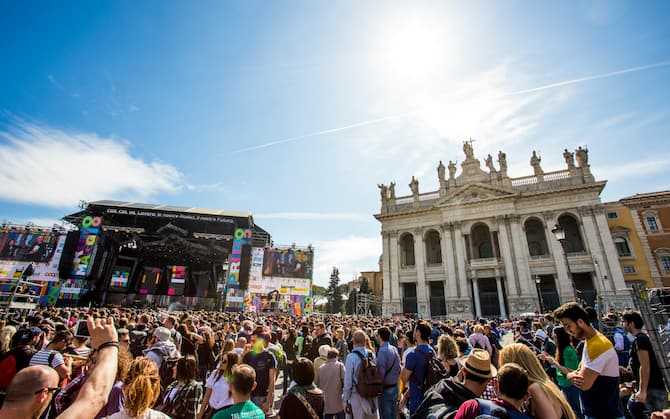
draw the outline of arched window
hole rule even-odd
[[[572,215],[566,214],[558,217],[558,223],[565,232],[565,236],[566,238],[564,248],[566,253],[576,253],[583,252],[585,249],[580,230],[577,220]]]
[[[407,233],[400,237],[400,246],[401,266],[405,267],[415,266],[414,242],[414,238],[412,234]]]
[[[440,240],[440,236],[438,232],[434,230],[430,230],[426,235],[425,239],[426,253],[426,258],[427,264],[441,264],[442,260]]]
[[[631,253],[630,248],[628,242],[624,237],[619,236],[614,238],[614,243],[618,253],[619,257],[626,257],[631,256]]]
[[[476,259],[490,258],[494,257],[490,231],[488,225],[480,223],[474,226],[471,233],[472,243],[472,248],[474,253],[473,258]]]
[[[528,246],[530,256],[538,256],[549,255],[548,245],[547,243],[544,225],[538,219],[532,218],[527,220],[524,224]]]

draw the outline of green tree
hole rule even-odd
[[[334,266],[331,275],[329,285],[326,291],[326,295],[328,299],[328,311],[331,313],[340,313],[342,309],[342,303],[343,301],[340,287],[339,270]]]
[[[327,292],[326,288],[315,284],[313,284],[312,287],[312,292],[313,296],[326,296],[326,292]]]

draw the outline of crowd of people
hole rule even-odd
[[[394,318],[329,315],[300,316],[192,311],[174,312],[133,308],[39,309],[29,313],[5,312],[0,323],[0,418],[262,419],[268,417],[287,419],[459,418],[466,419],[484,417],[562,419],[670,418],[667,393],[659,365],[639,312],[611,313],[597,320],[578,303],[567,303],[551,313],[497,323],[483,319],[440,321]]]

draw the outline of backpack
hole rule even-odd
[[[134,330],[130,332],[130,337],[131,341],[129,347],[129,349],[133,357],[138,357],[143,355],[143,350],[146,349],[147,337],[148,335],[146,331],[138,330]]]
[[[619,330],[615,330],[614,334],[620,333],[623,337],[624,343],[624,347],[623,351],[616,351],[617,353],[619,364],[621,366],[628,366],[630,355],[631,342],[627,335]]]
[[[18,371],[28,366],[30,359],[35,352],[29,353],[26,352],[23,347],[18,347],[5,353],[0,359],[0,388],[7,388],[11,381]]]
[[[478,398],[476,400],[478,405],[479,413],[474,419],[531,419],[531,417],[520,412],[506,409],[506,408],[497,404],[490,400]]]
[[[473,348],[480,349],[484,349],[480,343],[479,344],[479,340],[475,340],[475,342],[473,346]]]
[[[353,351],[357,356],[361,358],[361,362],[359,366],[357,376],[356,389],[360,396],[366,399],[374,398],[382,394],[384,389],[383,378],[379,371],[376,361],[373,358],[371,352],[364,356],[359,351]]]
[[[159,350],[151,350],[161,356],[162,362],[159,368],[159,374],[162,392],[161,393],[161,397],[164,396],[164,392],[167,388],[174,380],[174,369],[180,357],[174,357],[169,355],[165,355]],[[160,397],[159,400],[163,400]]]
[[[436,357],[432,351],[428,354],[425,353],[417,349],[413,352],[419,352],[427,361],[426,372],[423,383],[419,383],[419,388],[423,394],[431,387],[442,379],[448,377],[448,373],[441,361]]]

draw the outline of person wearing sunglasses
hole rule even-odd
[[[239,357],[237,353],[233,351],[229,351],[222,355],[221,360],[217,369],[211,372],[205,383],[205,394],[202,401],[198,419],[211,419],[214,414],[223,409],[233,404],[233,400],[230,388],[230,382],[233,367],[239,363]]]
[[[37,418],[44,412],[49,405],[53,397],[60,389],[57,387],[59,379],[58,373],[52,368],[44,368],[40,366],[32,366],[24,369],[17,373],[8,389],[4,404],[0,412],[0,418]]]

